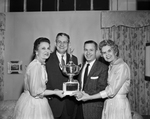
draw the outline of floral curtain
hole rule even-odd
[[[140,27],[130,27],[123,25],[114,26],[115,26],[102,28],[102,39],[110,39],[114,41],[118,44],[120,52],[120,55],[129,66],[131,70],[131,89],[129,95],[128,95],[130,102],[132,110],[136,111],[142,115],[150,115],[150,81],[146,81],[145,78],[145,49],[146,43],[150,42],[150,25],[148,25]]]
[[[4,90],[3,92],[4,88],[4,45],[5,47],[4,42],[4,38],[5,24],[5,15],[1,13],[0,14],[0,100],[3,100],[4,94]]]

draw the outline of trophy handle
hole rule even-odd
[[[78,64],[80,65],[76,65],[76,69],[75,73],[76,75],[79,74],[80,71],[82,67],[82,64]]]
[[[67,75],[67,72],[65,67],[62,67],[62,69],[63,73]]]
[[[80,70],[82,69],[82,64],[80,64],[78,65]]]

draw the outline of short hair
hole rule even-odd
[[[56,37],[56,42],[59,36],[66,36],[68,40],[68,43],[70,43],[70,36],[68,34],[64,33],[58,33]]]
[[[113,49],[116,54],[117,52],[116,56],[119,56],[119,51],[117,43],[116,45],[114,41],[107,39],[109,40],[104,40],[99,43],[99,49],[102,54],[102,48],[105,46],[109,46]]]
[[[44,37],[40,37],[36,39],[34,43],[33,49],[33,53],[31,58],[31,62],[36,56],[36,51],[37,51],[40,44],[40,43],[44,42],[48,42],[46,43],[50,44],[50,40],[48,38]]]
[[[96,51],[98,48],[98,46],[96,42],[92,40],[89,40],[84,42],[84,46],[87,44],[94,44],[95,46]]]

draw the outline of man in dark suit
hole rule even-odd
[[[62,71],[62,66],[64,62],[65,64],[68,63],[69,59],[70,58],[68,52],[67,54],[68,47],[69,49],[70,38],[68,34],[64,33],[58,33],[56,37],[56,50],[52,53],[51,54],[49,58],[46,63],[46,67],[48,75],[47,89],[52,89],[50,90],[58,89],[62,90],[63,83],[68,81],[68,77],[63,74]],[[51,108],[55,119],[73,119],[75,114],[75,110],[76,102],[77,102],[74,96],[66,96],[62,99],[57,96],[49,96],[51,97],[47,97]],[[75,64],[78,64],[77,56],[76,58],[73,54],[72,59]],[[63,63],[62,64],[62,59],[63,61]]]
[[[84,42],[84,56],[86,60],[84,64],[81,72],[79,76],[81,87],[81,91],[76,93],[74,93],[76,97],[76,98],[80,98],[81,95],[82,97],[82,90],[90,95],[96,94],[102,90],[104,90],[107,84],[108,68],[109,67],[96,59],[96,55],[97,47],[98,47],[96,42],[92,40],[91,40]],[[82,102],[82,106],[84,119],[101,119],[101,118],[103,107],[104,100],[98,99],[100,100],[91,100],[86,102]]]

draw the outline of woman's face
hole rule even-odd
[[[102,54],[104,58],[107,62],[109,62],[114,63],[112,62],[116,61],[117,57],[116,54],[118,54],[114,52],[113,48],[110,47],[112,46],[107,46],[109,45],[102,47]]]
[[[45,59],[49,58],[50,54],[50,44],[46,42],[41,42],[38,47],[37,51],[36,52],[36,56],[41,60],[47,60]]]

